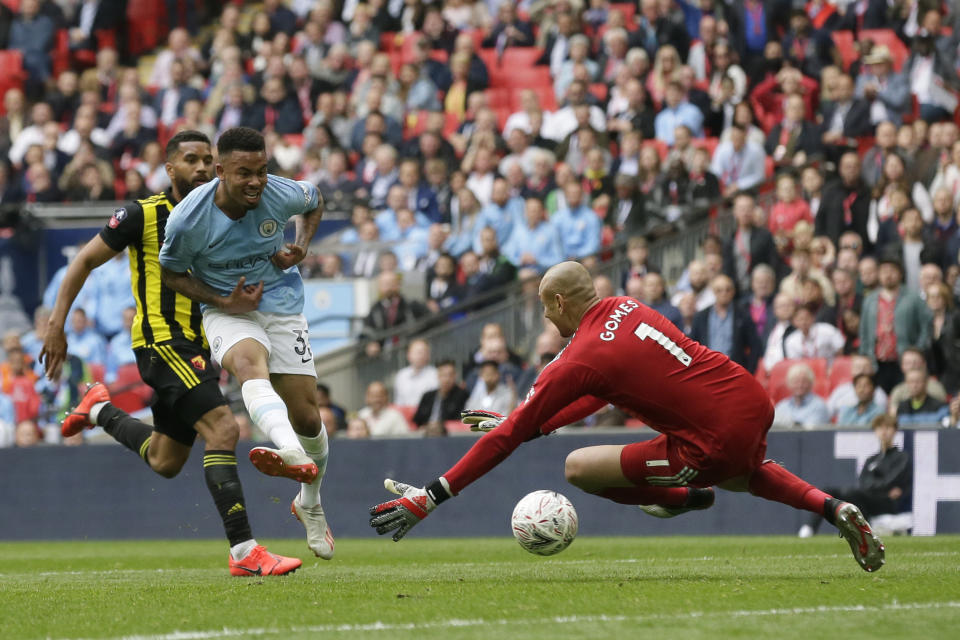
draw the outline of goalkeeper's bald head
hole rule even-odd
[[[589,271],[581,264],[573,261],[567,261],[551,267],[542,278],[539,291],[545,310],[545,316],[554,323],[563,337],[569,337],[576,330],[584,313],[600,300]]]

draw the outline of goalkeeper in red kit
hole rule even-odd
[[[487,432],[453,467],[423,489],[386,479],[385,486],[402,497],[371,507],[371,524],[381,535],[392,531],[395,542],[442,503],[502,462],[512,451],[526,441],[586,417],[609,403],[632,413],[661,434],[652,440],[624,445],[591,446],[572,451],[565,461],[566,480],[587,492],[623,504],[638,505],[648,514],[665,518],[713,506],[714,486],[733,491],[748,491],[757,496],[821,515],[839,529],[862,569],[877,571],[884,563],[884,547],[856,506],[833,498],[765,457],[766,437],[775,413],[768,394],[744,368],[689,338],[658,313],[628,297],[599,298],[588,271],[577,262],[564,262],[549,269],[542,279],[539,292],[546,316],[570,342],[542,372],[522,403],[507,418],[478,411],[464,411],[464,420]]]

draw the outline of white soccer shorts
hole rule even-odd
[[[207,309],[203,316],[203,327],[215,362],[222,367],[222,359],[235,344],[244,339],[253,339],[262,344],[268,351],[268,369],[271,374],[292,374],[316,376],[309,336],[307,320],[303,314],[290,315],[255,311],[241,314],[227,314],[215,309]]]

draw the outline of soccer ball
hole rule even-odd
[[[523,497],[514,508],[511,519],[513,533],[521,547],[531,553],[544,556],[554,555],[566,549],[577,535],[578,529],[578,516],[571,502],[564,496],[554,491],[538,490]]]

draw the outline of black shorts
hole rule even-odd
[[[195,425],[204,414],[227,403],[218,385],[220,371],[209,358],[209,353],[198,344],[184,340],[175,340],[134,349],[139,371],[143,381],[155,390],[157,396],[151,408],[153,413],[155,430],[181,443],[191,447],[197,435]]]

